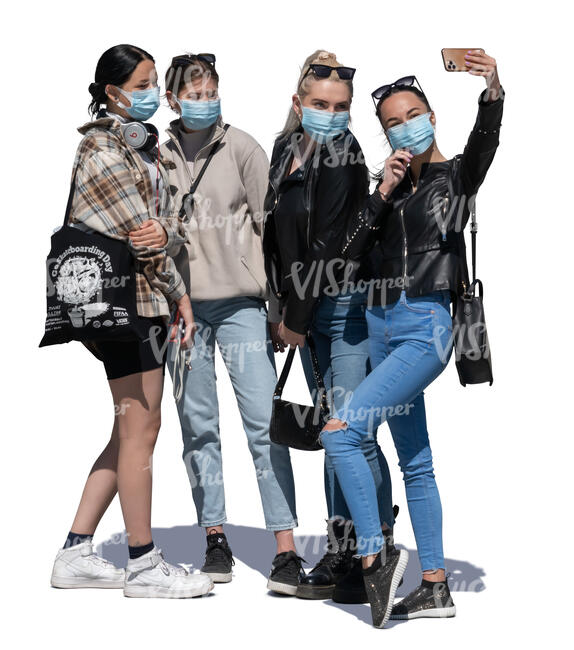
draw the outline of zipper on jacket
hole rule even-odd
[[[441,226],[442,236],[442,241],[445,242],[447,241],[447,229],[446,222],[447,208],[449,200],[448,196],[446,196],[444,201],[443,204],[443,217]]]
[[[310,227],[311,215],[311,211],[309,208],[307,216],[307,231],[306,236],[307,246],[309,249],[310,245]],[[309,173],[309,169],[312,165],[308,165],[307,170],[306,168],[304,172],[303,183],[303,189],[305,189],[305,184]]]
[[[401,224],[403,232],[403,261],[402,284],[402,289],[405,290],[407,267],[407,256],[408,252],[407,241],[407,237],[405,224],[404,217],[404,211],[406,199],[401,207],[400,214]]]
[[[269,179],[269,183],[271,187],[273,190],[275,199],[272,207],[271,210],[275,210],[276,206],[278,202],[278,194],[276,189],[271,179]]]

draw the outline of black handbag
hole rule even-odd
[[[51,236],[51,249],[46,262],[47,276],[47,314],[45,324],[45,332],[39,347],[75,341],[134,338],[144,339],[150,336],[147,320],[137,315],[135,264],[134,259],[125,242],[94,232],[87,232],[68,224],[75,187],[76,170],[72,179],[63,225]]]
[[[194,204],[194,194],[198,186],[201,179],[220,144],[225,134],[229,127],[229,123],[223,126],[224,134],[211,148],[209,154],[199,172],[197,177],[186,194],[182,197],[182,203],[179,212],[179,218],[186,223],[190,221]]]
[[[476,240],[477,226],[475,209],[473,204],[471,211],[472,265],[472,281],[467,287],[467,282],[463,283],[462,291],[458,292],[454,305],[453,324],[455,356],[455,361],[460,382],[463,386],[488,382],[492,386],[493,380],[491,356],[485,318],[483,299],[483,284],[476,276]]]
[[[270,441],[296,449],[310,451],[323,449],[318,436],[329,418],[330,412],[326,397],[324,382],[320,371],[313,338],[308,334],[306,338],[311,356],[314,377],[317,388],[316,402],[314,406],[302,405],[283,400],[281,397],[294,357],[297,347],[290,348],[280,376],[277,382],[274,393],[270,429]]]

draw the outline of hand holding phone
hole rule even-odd
[[[449,72],[466,71],[469,69],[466,63],[465,56],[467,52],[474,50],[483,54],[484,54],[484,50],[481,48],[443,48],[441,51],[445,70]]]

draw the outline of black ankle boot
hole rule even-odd
[[[350,570],[352,563],[352,556],[355,551],[356,543],[355,531],[352,522],[339,519],[327,520],[328,528],[328,544],[327,551],[312,570],[302,578],[296,592],[296,597],[310,599],[327,599],[331,598],[336,585]]]

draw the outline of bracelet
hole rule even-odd
[[[382,195],[383,199],[385,202],[389,202],[389,198],[385,192],[384,192],[379,188],[378,190],[381,195]]]

